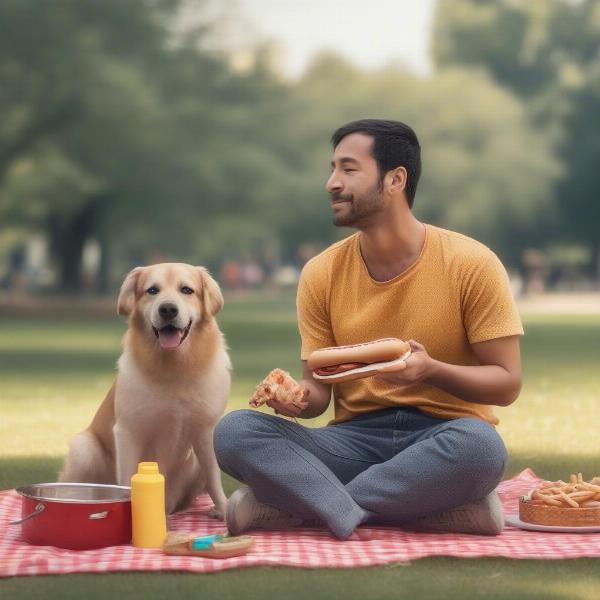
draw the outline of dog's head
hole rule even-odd
[[[197,267],[180,263],[163,263],[150,266],[134,268],[126,277],[121,287],[118,302],[118,314],[125,316],[131,316],[134,326],[141,327],[154,335],[161,348],[165,350],[175,350],[184,343],[192,328],[212,318],[223,306],[224,301],[219,286],[204,267]]]

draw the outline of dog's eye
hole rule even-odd
[[[180,291],[184,294],[190,295],[194,293],[194,292],[191,288],[187,286],[183,286]]]
[[[148,288],[147,293],[151,295],[155,295],[159,293],[159,289],[155,286],[150,286],[152,287]]]

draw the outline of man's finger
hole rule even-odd
[[[276,400],[270,400],[266,402],[266,405],[273,409],[276,415],[283,415],[289,417],[295,417],[301,412],[301,408],[296,411],[293,407],[283,405]]]
[[[380,368],[377,371],[377,373],[391,373],[401,371],[405,369],[407,365],[405,360],[402,361],[396,365],[389,366]]]

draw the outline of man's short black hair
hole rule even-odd
[[[411,127],[399,121],[372,119],[363,119],[348,123],[335,131],[331,139],[334,150],[342,139],[351,133],[361,133],[373,137],[374,141],[372,153],[379,169],[380,182],[382,182],[386,173],[392,169],[403,166],[408,172],[406,191],[409,207],[412,208],[421,171],[420,145],[417,136]]]

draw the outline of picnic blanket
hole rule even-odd
[[[500,536],[493,537],[443,533],[420,533],[405,531],[398,528],[372,526],[359,528],[362,539],[339,541],[325,530],[299,529],[288,531],[262,531],[250,532],[256,541],[250,552],[244,556],[225,559],[214,559],[199,557],[166,556],[160,550],[135,548],[129,545],[86,551],[72,551],[52,547],[27,545],[22,538],[19,526],[10,526],[8,522],[20,518],[20,498],[14,490],[0,492],[0,576],[30,575],[91,572],[100,573],[115,571],[174,571],[213,572],[242,567],[279,565],[309,568],[348,568],[406,562],[428,556],[481,557],[505,557],[519,559],[560,559],[584,557],[600,557],[600,533],[573,534],[524,531],[508,525]],[[210,518],[206,513],[213,506],[208,496],[199,496],[191,510],[169,517],[169,529],[206,535],[225,531],[224,523]],[[517,476],[500,484],[499,493],[507,515],[518,512],[518,497],[531,489],[540,480],[529,468]]]

